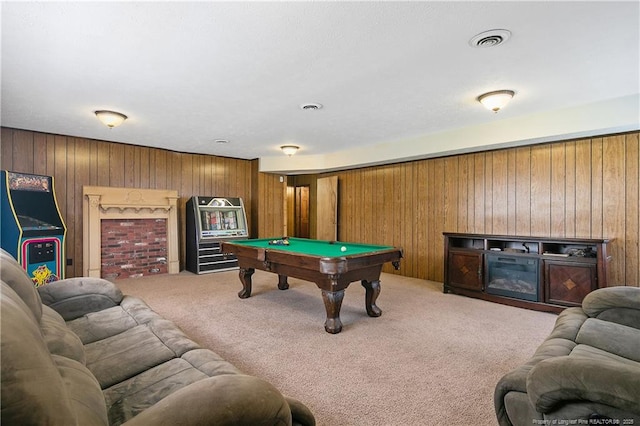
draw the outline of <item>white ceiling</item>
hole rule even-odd
[[[287,143],[301,146],[297,161],[325,156],[359,157],[353,153],[440,133],[631,96],[640,94],[640,1],[434,2],[2,2],[2,93],[1,126],[199,153],[248,159],[284,157],[278,147]],[[475,99],[480,93],[507,88],[517,92],[511,103],[496,115],[486,110]],[[504,45],[488,48],[470,48],[469,41],[474,35],[490,29],[509,29],[513,35]],[[130,117],[120,128],[107,129],[92,113],[100,108],[119,111]],[[315,111],[301,110],[300,104],[319,103],[325,107]],[[347,158],[345,165],[358,165],[358,158]],[[229,140],[227,144],[214,143],[219,139]]]

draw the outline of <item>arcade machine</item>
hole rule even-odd
[[[242,198],[222,197],[205,197],[193,196],[186,203],[186,269],[197,274],[216,272],[238,268],[238,263],[235,256],[221,252],[221,241],[248,239],[248,230],[245,210]]]
[[[1,210],[0,223],[2,229],[0,243],[2,248],[14,256],[32,279],[36,287],[64,278],[65,241],[66,227],[60,213],[55,196],[53,177],[13,172],[1,170],[0,203]]]

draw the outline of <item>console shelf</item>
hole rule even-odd
[[[464,295],[519,307],[551,312],[559,312],[567,307],[581,305],[582,300],[589,292],[608,285],[608,273],[611,257],[607,255],[607,245],[612,241],[608,239],[567,239],[477,234],[445,233],[445,267],[444,292]]]

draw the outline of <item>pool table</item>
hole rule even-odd
[[[335,334],[342,330],[340,311],[345,290],[351,282],[360,280],[365,290],[365,306],[368,316],[377,317],[383,313],[375,303],[380,291],[380,276],[383,265],[388,262],[392,263],[395,269],[399,269],[402,250],[391,246],[386,246],[294,238],[287,238],[289,245],[273,245],[269,243],[283,239],[254,239],[226,242],[222,242],[222,252],[234,254],[238,259],[239,275],[243,288],[238,294],[241,299],[251,297],[252,286],[251,277],[256,269],[272,272],[279,275],[278,288],[285,291],[288,287],[287,276],[313,282],[320,288],[326,311],[325,331]]]

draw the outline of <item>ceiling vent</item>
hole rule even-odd
[[[501,29],[495,29],[480,33],[473,37],[469,42],[469,46],[479,48],[492,47],[497,46],[507,41],[511,37],[511,32],[507,30]]]
[[[303,110],[317,110],[322,108],[322,105],[318,103],[308,103],[300,105],[300,108]]]

